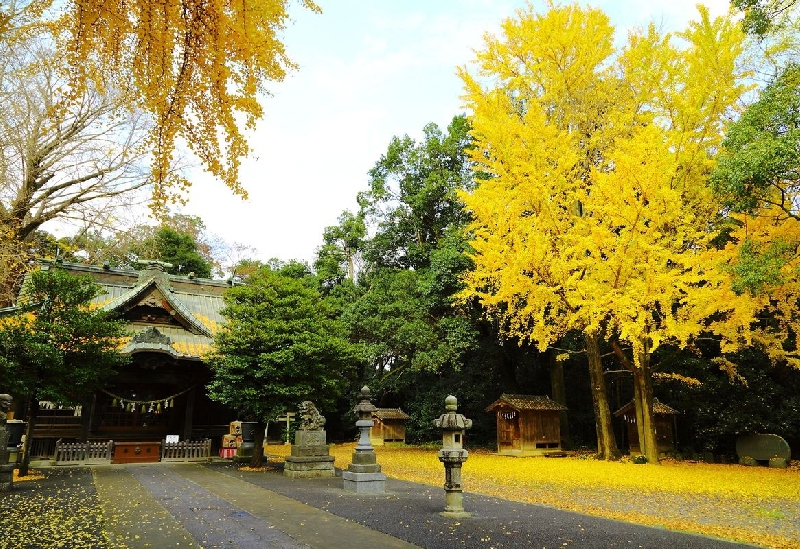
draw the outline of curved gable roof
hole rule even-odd
[[[141,298],[148,291],[154,288],[158,290],[171,308],[177,312],[177,320],[193,333],[213,337],[211,330],[202,323],[194,315],[180,300],[176,298],[171,288],[164,283],[162,278],[154,275],[147,278],[129,290],[101,307],[105,310],[111,311],[128,308],[136,305]]]

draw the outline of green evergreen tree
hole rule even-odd
[[[77,277],[56,268],[32,272],[23,288],[17,309],[0,320],[0,392],[7,392],[27,403],[28,411],[27,435],[19,475],[27,474],[30,457],[29,451],[36,420],[39,400],[48,400],[67,405],[77,405],[101,387],[112,373],[127,361],[128,357],[118,352],[120,340],[125,334],[123,321],[111,319],[106,312],[88,305],[100,289],[89,277]]]
[[[291,262],[281,266],[265,266],[250,275],[247,284],[231,288],[224,297],[226,305],[222,312],[229,322],[215,337],[215,352],[208,362],[214,376],[207,387],[210,398],[223,403],[236,410],[243,419],[257,421],[255,448],[261,448],[266,422],[283,412],[294,409],[304,400],[312,400],[321,411],[332,410],[338,397],[342,394],[357,363],[355,347],[347,340],[344,326],[332,315],[328,305],[318,289],[318,280],[303,264]],[[255,451],[251,465],[257,467],[262,462],[262,452]]]

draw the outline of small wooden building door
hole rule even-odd
[[[505,450],[521,450],[521,444],[519,414],[516,410],[502,411],[497,413],[498,446],[500,451]]]

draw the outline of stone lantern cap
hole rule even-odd
[[[362,415],[371,416],[372,412],[376,411],[378,408],[371,403],[371,394],[370,390],[368,386],[364,386],[360,391],[361,395],[361,400],[355,407],[353,411],[361,417]]]
[[[445,400],[445,408],[447,412],[434,421],[436,427],[446,431],[462,431],[471,428],[473,421],[467,418],[462,414],[456,413],[457,407],[457,400],[455,396],[449,395]]]

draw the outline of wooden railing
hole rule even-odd
[[[161,445],[161,461],[209,461],[211,458],[211,439],[207,439],[196,441],[190,441],[168,442],[164,439]]]
[[[110,463],[111,461],[113,446],[113,441],[102,442],[98,441],[74,442],[64,442],[58,439],[55,446],[55,459],[56,465],[77,464],[106,463]]]

